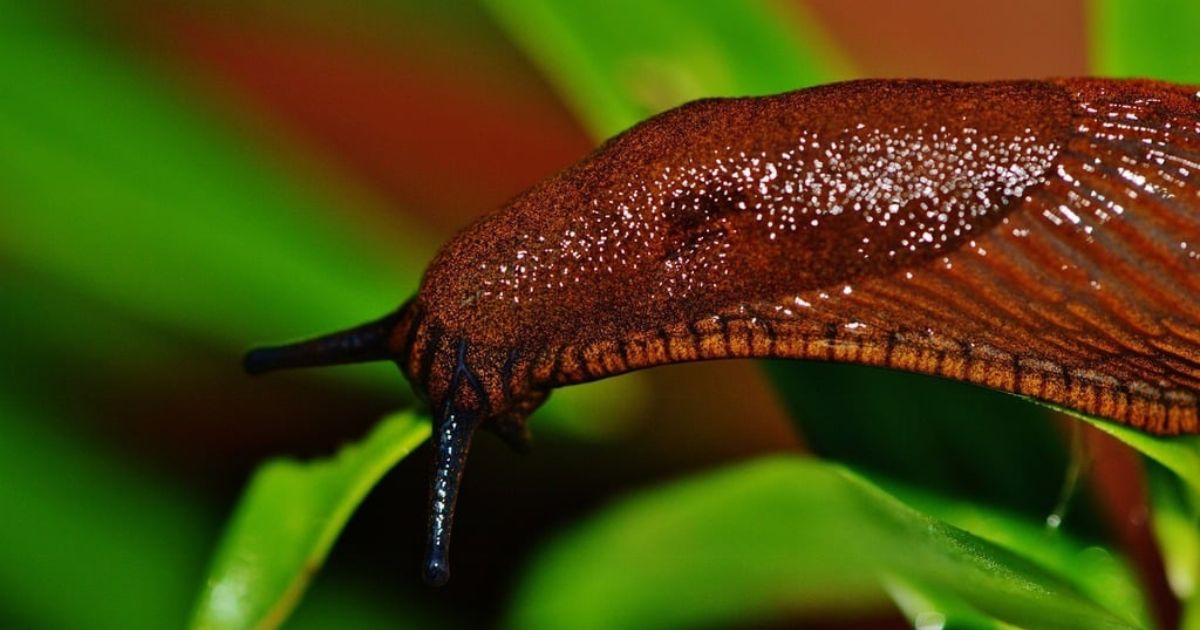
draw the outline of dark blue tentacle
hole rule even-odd
[[[449,578],[449,546],[458,493],[472,437],[483,419],[484,411],[466,411],[454,405],[459,387],[464,384],[472,388],[478,399],[478,409],[488,410],[486,392],[478,379],[470,370],[466,362],[466,341],[459,341],[456,364],[451,378],[445,402],[434,420],[434,451],[428,515],[428,527],[424,574],[426,582],[435,586],[444,585]]]
[[[401,309],[382,318],[353,328],[293,344],[255,349],[246,354],[243,360],[243,366],[246,373],[255,374],[282,369],[333,365],[389,359],[389,341],[396,326],[406,312]]]

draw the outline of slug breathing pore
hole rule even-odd
[[[1197,433],[1200,384],[1200,93],[1193,87],[1138,80],[1065,79],[984,83],[929,81],[855,81],[765,97],[700,100],[658,115],[617,136],[575,165],[541,183],[450,239],[430,264],[417,295],[394,313],[353,329],[293,345],[255,350],[244,359],[247,372],[389,359],[396,363],[433,412],[433,461],[424,577],[434,585],[447,581],[450,532],[463,468],[475,429],[486,427],[519,451],[529,449],[526,419],[555,388],[667,363],[728,358],[771,357],[860,363],[940,376],[1038,399],[1162,435]]]

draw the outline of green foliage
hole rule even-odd
[[[982,615],[1024,627],[1099,628],[1144,627],[1146,619],[1134,616],[1139,606],[1114,608],[1110,590],[1137,595],[1130,573],[1106,555],[1012,521],[1006,524],[1003,545],[915,511],[858,475],[809,459],[769,458],[691,479],[620,501],[546,549],[533,566],[518,596],[511,625],[522,628],[639,628],[707,625],[772,617],[781,613],[858,612],[880,602],[885,582],[894,590],[898,584],[919,582],[957,599]],[[948,627],[962,627],[952,610],[942,609]],[[982,519],[995,522],[1003,517],[975,507]],[[1061,558],[1056,567],[1045,558]]]
[[[1064,409],[1059,410],[1065,413],[1086,422],[1122,441],[1177,475],[1195,493],[1200,493],[1200,436],[1171,437],[1161,437],[1147,434],[1132,428]]]
[[[766,94],[829,81],[839,76],[837,57],[818,29],[804,17],[798,5],[783,13],[780,7],[763,3],[691,2],[680,0],[660,2],[619,1],[598,3],[551,0],[483,0],[500,22],[558,87],[600,141],[652,115],[690,100],[706,97]]]
[[[1168,438],[1152,436],[1107,421],[1067,412],[1101,429],[1137,450],[1145,457],[1150,488],[1152,525],[1165,565],[1168,581],[1175,594],[1183,603],[1183,628],[1200,627],[1200,591],[1196,588],[1200,577],[1200,436]]]
[[[1059,496],[1067,460],[1066,452],[1046,410],[1009,395],[943,379],[860,366],[774,360],[765,366],[810,448],[819,455],[848,464],[869,473],[1042,518],[1052,510]],[[1013,453],[1020,453],[1021,466],[1012,466]],[[1076,523],[1086,512],[1074,512],[1072,522]]]
[[[1091,0],[1091,39],[1092,65],[1097,74],[1104,76],[1129,77],[1143,77],[1187,83],[1200,83],[1200,48],[1197,44],[1196,28],[1200,21],[1200,4],[1190,0]]]
[[[410,413],[400,413],[383,420],[362,443],[345,447],[330,459],[304,463],[284,459],[268,462],[257,471],[223,536],[192,621],[193,629],[226,629],[278,626],[291,612],[355,508],[384,474],[429,437],[429,422]]]
[[[1103,546],[1087,543],[1056,528],[1047,526],[1043,520],[1034,520],[1025,515],[1001,510],[990,504],[962,500],[920,487],[913,487],[886,481],[878,485],[898,499],[921,513],[966,531],[997,546],[1010,550],[1050,572],[1058,579],[1073,586],[1082,594],[1103,606],[1138,621],[1138,626],[1146,626],[1149,615],[1143,595],[1138,584],[1122,558]],[[933,590],[924,594],[938,601],[947,600],[953,605],[953,599],[943,586],[935,585]],[[917,580],[915,584],[928,584]]]
[[[881,581],[892,599],[915,628],[952,628],[966,630],[1010,630],[1016,627],[998,620],[980,611],[957,595],[919,580],[901,579],[893,575],[884,575]]]
[[[1196,493],[1182,484],[1179,478],[1160,466],[1151,463],[1147,465],[1152,502],[1152,521],[1156,535],[1165,552],[1163,556],[1167,580],[1173,591],[1181,600],[1190,600],[1196,597],[1200,580],[1200,514],[1197,510]]]

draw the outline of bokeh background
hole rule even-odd
[[[384,414],[411,404],[405,384],[389,365],[358,366],[250,379],[239,371],[239,356],[247,347],[336,329],[381,315],[409,296],[436,247],[459,227],[581,156],[625,123],[698,96],[766,92],[855,77],[1028,78],[1124,71],[1097,42],[1107,4],[1082,1],[830,0],[640,5],[631,1],[564,10],[559,2],[304,1],[287,3],[5,2],[0,2],[0,540],[0,626],[37,628],[165,628],[185,625],[222,529],[255,465],[271,456],[317,457],[364,435]],[[631,491],[767,453],[816,453],[893,480],[988,505],[1040,522],[1066,500],[1065,532],[1127,556],[1159,621],[1169,628],[1179,614],[1149,529],[1142,471],[1135,455],[1093,430],[1007,396],[929,379],[844,366],[721,362],[662,368],[563,396],[533,424],[539,447],[520,458],[487,435],[478,440],[463,491],[452,585],[432,591],[419,583],[427,452],[418,450],[384,479],[358,510],[290,622],[291,627],[479,627],[509,620],[533,557],[555,535]],[[906,619],[884,600],[829,613],[775,611],[728,624],[780,627],[908,627]],[[700,22],[678,21],[681,12],[728,12],[730,29],[746,26],[744,66],[720,64]],[[582,50],[605,41],[615,66],[588,65]],[[774,55],[785,72],[752,64],[757,55]],[[1074,469],[1084,471],[1076,489],[1063,490]],[[593,30],[575,41],[570,26],[581,23]],[[620,104],[598,97],[617,90],[627,95]]]

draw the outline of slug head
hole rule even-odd
[[[428,402],[433,416],[432,438],[433,448],[427,520],[427,536],[423,575],[427,583],[438,586],[449,580],[449,543],[460,484],[474,432],[493,415],[493,404],[505,404],[489,391],[476,372],[481,367],[487,368],[489,363],[477,353],[469,351],[470,343],[459,330],[448,328],[444,322],[428,317],[419,296],[402,307],[388,339],[389,354],[409,379],[416,393]],[[482,362],[482,366],[471,365],[472,359]]]

